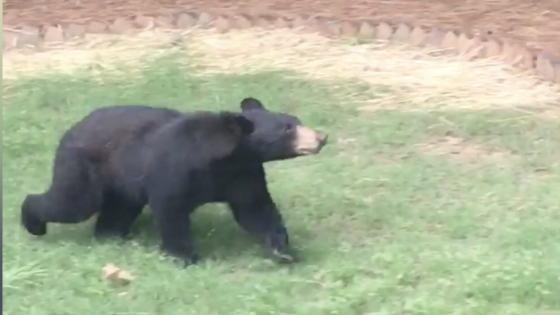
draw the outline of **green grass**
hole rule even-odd
[[[194,314],[211,315],[287,314],[293,315],[336,314],[427,314],[432,315],[473,314],[560,314],[560,124],[513,112],[417,112],[395,111],[359,112],[354,104],[323,83],[298,80],[293,73],[264,73],[240,76],[225,75],[209,77],[188,75],[193,71],[167,60],[154,61],[143,73],[101,81],[85,70],[71,77],[51,73],[10,83],[3,106],[3,273],[4,315]],[[93,239],[91,222],[72,226],[51,225],[46,238],[29,237],[19,226],[19,206],[27,193],[43,191],[50,181],[53,155],[58,139],[67,128],[96,107],[120,103],[146,103],[183,109],[236,109],[242,97],[256,96],[272,109],[292,112],[312,127],[329,132],[331,142],[320,155],[267,165],[270,189],[284,215],[294,243],[304,260],[289,269],[266,260],[260,247],[238,229],[224,206],[205,206],[194,217],[195,234],[204,263],[183,270],[158,252],[159,239],[146,213],[135,226],[138,236],[123,245],[115,241],[98,242]],[[481,157],[464,162],[445,155],[424,154],[416,144],[448,135],[464,138],[488,152],[507,152],[503,157],[492,159]],[[117,288],[103,281],[100,269],[109,262],[130,271],[137,277],[128,287]],[[345,89],[364,89],[341,81]]]

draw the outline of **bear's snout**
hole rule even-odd
[[[304,126],[297,126],[296,128],[294,142],[294,151],[299,155],[311,155],[319,153],[326,143],[327,143],[328,135],[324,133],[316,131]]]
[[[323,146],[327,144],[328,136],[327,134],[321,132],[317,132],[317,136],[319,143],[320,141],[321,146]]]

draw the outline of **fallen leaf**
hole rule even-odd
[[[135,277],[131,275],[128,271],[121,269],[112,264],[107,264],[102,268],[102,272],[103,278],[107,279],[111,281],[120,285],[128,285],[131,281],[135,279]]]

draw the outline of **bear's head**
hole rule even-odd
[[[264,106],[259,100],[250,97],[242,100],[240,105],[242,112],[241,114],[253,123],[253,132],[249,134],[247,144],[262,162],[276,161],[294,158],[302,156],[318,154],[327,142],[327,135],[303,125],[297,117],[284,113],[269,111]]]
[[[180,140],[184,148],[188,148],[189,152],[197,152],[196,156],[202,161],[221,159],[228,156],[233,153],[238,146],[246,141],[247,137],[254,131],[254,124],[240,113],[236,112],[220,111],[222,112],[197,111],[184,116],[180,119],[173,121],[158,131],[153,141],[165,143],[161,138],[175,138]]]

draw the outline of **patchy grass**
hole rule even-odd
[[[340,97],[335,89],[322,83],[297,79],[296,73],[276,72],[201,76],[165,57],[149,63],[142,71],[100,80],[94,68],[70,75],[52,74],[14,79],[4,88],[3,121],[4,315],[190,314],[291,314],[295,315],[328,314],[471,314],[560,314],[560,214],[557,194],[560,190],[560,127],[555,120],[544,120],[525,111],[401,111],[381,109],[371,112],[360,111],[355,103]],[[277,266],[263,258],[260,248],[240,231],[223,206],[206,206],[195,213],[195,234],[205,262],[185,270],[161,256],[157,248],[159,240],[147,213],[138,220],[134,240],[121,244],[115,241],[97,242],[92,238],[92,223],[52,226],[45,238],[27,236],[18,223],[20,204],[27,193],[41,191],[48,186],[54,149],[64,130],[96,107],[118,103],[146,103],[183,109],[235,109],[242,98],[250,95],[262,99],[270,108],[292,112],[309,125],[329,132],[332,142],[319,156],[268,164],[270,190],[284,214],[295,245],[299,247],[304,261],[291,268]],[[123,289],[109,285],[101,278],[101,268],[109,263],[129,271],[137,278]],[[358,92],[364,88],[340,81],[339,86]],[[383,87],[372,86],[368,92],[385,91]],[[463,154],[471,154],[468,158],[456,159]]]
[[[168,30],[154,29],[140,32],[134,36],[122,35],[90,34],[82,39],[60,44],[46,44],[51,48],[40,52],[32,52],[21,50],[7,52],[3,57],[3,79],[17,77],[25,73],[39,73],[49,68],[69,73],[80,67],[87,66],[106,75],[122,65],[142,69],[146,64],[143,57],[165,56],[172,50],[176,51],[177,61],[193,65],[192,58],[196,55],[196,66],[199,73],[214,74],[238,74],[257,73],[266,70],[291,70],[301,78],[315,80],[332,81],[334,87],[339,80],[351,80],[363,82],[377,88],[346,91],[345,96],[351,98],[358,96],[361,100],[360,109],[364,111],[375,111],[381,109],[511,109],[518,106],[545,107],[560,101],[560,90],[557,85],[537,79],[535,75],[528,72],[523,73],[505,65],[499,58],[469,61],[472,56],[455,54],[432,48],[413,48],[408,45],[400,46],[393,43],[368,43],[353,39],[330,39],[318,34],[297,32],[289,29],[267,30],[253,28],[222,33],[214,29],[204,30]]]

